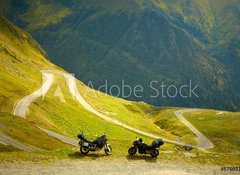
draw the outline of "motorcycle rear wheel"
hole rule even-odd
[[[136,154],[137,150],[138,149],[134,147],[130,147],[132,148],[129,148],[128,152],[131,156],[132,155]]]
[[[153,157],[157,157],[159,154],[159,150],[157,149],[153,149],[151,153],[149,154]]]
[[[83,154],[88,154],[89,152],[89,148],[85,147],[80,146],[82,147],[80,147],[80,152]]]

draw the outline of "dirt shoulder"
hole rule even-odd
[[[90,161],[70,160],[63,160],[55,162],[50,163],[46,163],[38,162],[40,163],[20,162],[10,163],[6,162],[0,164],[0,175],[6,175],[10,174],[12,175],[16,174],[20,175],[31,174],[38,175],[42,174],[51,175],[73,175],[77,174],[86,175],[96,174],[113,175],[131,174],[150,175],[170,175],[174,174],[183,175],[197,175],[208,174],[208,175],[221,173],[220,168],[222,167],[214,166],[191,165],[185,164],[168,163],[154,162],[148,162],[144,160],[132,161],[125,159],[118,159],[120,160],[108,161],[100,161],[94,160]]]

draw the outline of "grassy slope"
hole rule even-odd
[[[1,60],[1,92],[0,97],[1,111],[4,112],[11,113],[17,101],[36,90],[41,86],[41,69],[48,69],[62,71],[61,69],[55,66],[45,59],[45,54],[29,35],[18,28],[15,27],[1,16],[0,26],[1,24]],[[32,124],[37,124],[43,127],[51,129],[75,138],[77,134],[84,130],[85,134],[93,139],[95,135],[105,131],[109,136],[115,150],[119,150],[120,153],[115,155],[120,155],[126,152],[127,149],[138,134],[131,132],[120,127],[106,122],[87,111],[79,104],[72,100],[63,78],[55,76],[57,80],[43,101],[40,97],[35,103],[31,104],[28,119]],[[123,100],[110,97],[106,97],[104,102],[105,108],[109,107],[109,110],[115,111],[106,104],[108,99],[111,99],[110,104],[115,103],[121,109],[125,109],[120,113],[118,117],[120,121],[127,123],[129,118],[130,125],[149,132],[161,135],[161,131],[157,129],[157,127],[150,122],[147,122],[150,125],[146,127],[141,123],[146,123],[146,122],[146,118],[141,118],[146,108],[151,109],[149,105],[145,104],[128,102]],[[57,98],[53,96],[58,84],[63,85],[63,93],[65,94],[67,103],[61,103]],[[133,103],[140,112],[135,113],[132,108],[128,109]],[[85,88],[79,80],[78,84],[80,93]],[[101,98],[95,98],[91,103],[95,107],[92,102],[101,101]],[[143,137],[148,143],[151,142],[151,139]],[[32,143],[31,138],[25,142]],[[131,114],[134,118],[133,120],[129,115]],[[17,120],[14,122],[22,122]],[[120,111],[118,108],[116,112]],[[122,116],[122,120],[119,117]]]
[[[150,119],[154,122],[152,123],[154,123],[167,132],[169,132],[179,138],[179,140],[189,143],[196,144],[196,135],[188,128],[175,116],[174,111],[178,110],[178,108],[163,108],[162,110],[158,111],[158,113]]]
[[[73,100],[63,77],[55,75],[56,81],[51,88],[44,99],[45,100],[39,99],[34,103],[30,107],[30,111],[28,116],[28,120],[41,126],[64,134],[69,136],[75,139],[77,134],[83,131],[86,136],[90,139],[94,139],[95,135],[99,135],[105,133],[108,135],[110,142],[114,150],[114,157],[123,156],[125,155],[126,151],[136,137],[136,136],[141,137],[147,142],[145,143],[151,143],[152,139],[148,138],[127,130],[119,126],[110,123],[94,115],[85,109],[78,103],[74,100]],[[105,113],[106,109],[104,105],[109,102],[108,110],[122,117],[121,120],[118,116],[119,121],[121,121],[142,130],[160,135],[162,132],[152,123],[148,121],[144,118],[141,118],[142,114],[134,113],[125,109],[120,114],[119,110],[124,109],[124,104],[132,103],[124,100],[107,97],[112,100],[107,102],[106,100],[100,108],[102,98],[96,98],[92,100],[99,101],[98,107],[99,112]],[[61,103],[58,98],[59,97],[54,96],[56,88],[60,85],[66,102]],[[84,87],[81,82],[78,82],[79,90],[83,90]],[[164,149],[169,149],[174,146],[166,144]],[[151,107],[145,104],[138,110],[142,110],[146,107]],[[115,110],[114,106],[117,106],[121,109]],[[167,135],[171,137],[171,133]],[[128,116],[130,112],[132,115]],[[110,117],[116,117],[110,115]]]
[[[39,99],[30,106],[30,111],[27,119],[32,123],[54,130],[73,137],[83,130],[88,137],[89,138],[93,139],[95,134],[104,131],[109,135],[110,142],[113,146],[115,155],[112,157],[120,157],[126,155],[126,150],[131,144],[137,134],[106,122],[90,113],[72,99],[62,77],[55,76],[57,80],[44,100]],[[1,61],[1,111],[7,112],[11,112],[14,105],[19,99],[35,90],[41,86],[41,69],[50,69],[61,70],[46,60],[43,52],[37,44],[33,41],[29,35],[12,25],[3,18],[1,18],[1,50],[0,54],[3,61]],[[94,97],[93,90],[85,97],[90,104],[100,111],[123,122],[129,122],[130,125],[150,132],[162,134],[162,131],[158,130],[156,126],[151,123],[151,121],[155,122],[154,118],[155,114],[159,117],[159,112],[163,114],[163,110],[155,107],[150,106],[144,103],[139,103],[131,102],[107,96],[101,97]],[[68,103],[62,103],[53,95],[58,84],[63,85],[62,90]],[[84,94],[86,87],[79,80],[78,84],[78,88],[81,94]],[[61,154],[72,153],[71,148],[64,152],[64,149],[59,152],[53,152],[52,155]],[[174,146],[166,144],[163,148],[165,150],[172,150]],[[148,144],[151,140],[151,139],[143,137]],[[19,124],[24,121],[16,119],[16,123],[19,122]],[[178,124],[176,130],[170,132],[178,133]],[[174,137],[169,131],[168,136]],[[22,155],[16,154],[12,154],[21,157]],[[15,120],[14,116],[11,115],[12,119]],[[9,122],[9,118],[4,122]],[[150,114],[153,118],[149,119]],[[152,111],[153,111],[154,116],[151,115]],[[147,127],[141,123],[147,124]],[[18,129],[20,133],[22,128]],[[26,127],[30,127],[27,123]],[[45,154],[43,151],[41,154]],[[27,132],[22,133],[26,134]]]
[[[212,110],[205,109],[197,112],[184,113],[184,117],[192,124],[210,140],[211,140],[214,145],[214,149],[208,150],[206,155],[198,152],[196,157],[191,159],[191,161],[196,161],[204,163],[214,162],[217,164],[222,164],[224,165],[229,164],[233,164],[240,165],[239,154],[239,149],[240,137],[239,128],[238,123],[239,125],[240,116],[239,112],[228,112]],[[164,109],[159,112],[159,115],[156,115],[152,120],[162,127],[163,127],[167,130],[174,131],[174,134],[182,136],[189,141],[193,141],[194,135],[189,129],[184,127],[182,123],[175,117],[173,116],[173,112],[177,109],[171,108],[167,109]],[[180,140],[182,139],[180,136]]]
[[[45,59],[45,53],[36,42],[32,39],[30,35],[18,28],[13,25],[1,16],[0,17],[0,64],[0,98],[1,124],[5,126],[0,130],[23,143],[45,149],[54,149],[61,148],[65,146],[64,144],[54,139],[50,138],[44,133],[28,122],[18,118],[7,113],[11,113],[15,104],[23,97],[31,93],[37,89],[41,86],[41,70],[50,68],[54,70],[62,70],[51,63]]]
[[[16,148],[8,145],[3,144],[0,143],[0,152],[13,152],[20,151]]]
[[[82,84],[79,84],[78,87],[79,90],[82,95],[94,108],[106,115],[112,118],[114,118],[122,122],[139,129],[158,135],[162,135],[163,130],[161,130],[150,120],[149,119],[149,114],[153,112],[153,111],[157,111],[160,109],[157,107],[155,107],[147,104],[143,102],[139,102],[127,101],[120,98],[116,98],[105,94],[98,91],[93,90],[87,87]],[[170,133],[166,133],[166,137],[171,138],[175,138]]]
[[[52,150],[66,147],[68,145],[66,145],[59,141],[54,139],[43,132],[30,122],[19,117],[6,113],[4,113],[0,112],[0,121],[1,125],[0,130],[7,135],[11,136],[13,138],[17,141],[21,143],[30,147],[43,149],[48,150]]]
[[[16,101],[20,100],[25,95],[29,94],[38,88],[41,84],[41,73],[40,71],[45,69],[62,70],[58,68],[45,59],[45,53],[36,42],[32,39],[30,35],[16,27],[1,16],[0,17],[0,66],[0,104],[0,110],[2,111],[11,113],[14,105]]]
[[[240,134],[239,127],[240,113],[236,112],[234,113],[228,112],[224,112],[222,113],[218,111],[210,110],[207,110],[198,112],[191,113],[187,113],[183,115],[206,136],[212,141],[215,146],[215,148],[213,148],[213,151],[224,153],[239,153]]]
[[[238,126],[240,114],[237,112],[228,112],[212,110],[205,109],[200,111],[187,113],[183,114],[186,119],[201,132],[208,138],[212,141],[215,147],[209,151],[211,152],[222,153],[239,153],[239,143],[240,139]],[[178,108],[164,108],[155,115],[152,119],[154,123],[155,123],[164,129],[173,132],[173,134],[180,136],[181,141],[182,137],[188,140],[193,141],[194,135],[189,129],[185,127],[183,123],[176,117],[174,116],[174,112]]]
[[[225,162],[225,164],[234,164],[239,165],[240,163],[239,155],[240,139],[239,124],[240,116],[239,112],[226,112],[210,110],[207,110],[199,112],[189,113],[184,114],[187,120],[188,120],[198,129],[206,136],[212,141],[215,147],[211,150],[212,152],[219,153],[224,156],[218,161],[220,162]]]

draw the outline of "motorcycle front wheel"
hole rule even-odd
[[[153,157],[157,157],[159,154],[159,150],[157,149],[153,149],[151,153],[149,154]]]
[[[111,155],[112,153],[112,149],[110,145],[107,145],[105,149],[104,150],[107,155]]]
[[[89,148],[85,147],[80,146],[82,147],[80,147],[80,152],[83,154],[88,154],[89,152]]]
[[[134,147],[130,147],[132,148],[129,148],[128,152],[131,156],[132,155],[136,154],[137,150],[138,149]]]

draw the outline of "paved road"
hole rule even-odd
[[[28,147],[14,140],[10,137],[0,131],[0,143],[3,143],[5,145],[10,145],[21,150],[28,151],[28,152],[35,151],[35,149],[31,148]]]
[[[97,111],[88,103],[86,101],[80,94],[76,86],[76,79],[70,74],[69,74],[58,72],[45,71],[43,74],[47,79],[39,90],[36,91],[32,94],[25,97],[19,102],[14,110],[14,114],[22,117],[25,118],[27,113],[29,104],[39,97],[47,92],[51,86],[53,82],[54,78],[54,74],[56,74],[64,76],[68,83],[69,89],[71,93],[77,100],[82,106],[97,116],[107,121],[115,124],[127,129],[146,136],[153,138],[159,138],[159,136],[145,132],[122,123],[115,119],[110,118],[107,116]],[[181,120],[199,137],[201,143],[203,141],[205,142],[197,146],[187,144],[190,146],[199,148],[204,149],[212,148],[213,147],[206,143],[205,144],[206,140],[204,136],[195,128],[182,116],[181,115],[184,111],[180,112],[176,112],[175,115]],[[71,141],[66,137],[48,130],[42,128],[42,130],[53,137],[54,137],[66,143],[69,142],[69,144],[73,145],[75,144],[72,139],[72,141]],[[164,138],[163,139],[164,141],[180,145],[188,145],[185,143],[181,142]]]
[[[177,117],[193,132],[195,133],[198,138],[199,144],[198,143],[198,148],[205,149],[210,149],[214,147],[213,143],[206,137],[197,129],[189,122],[184,118],[182,114],[184,113],[191,112],[201,111],[201,109],[186,109],[184,110],[179,110],[174,112]]]
[[[115,119],[113,119],[97,111],[88,103],[86,101],[80,94],[76,86],[76,78],[69,74],[64,74],[64,77],[67,79],[70,92],[77,100],[82,106],[92,113],[103,119],[107,121],[115,124],[127,129],[143,135],[153,138],[159,138],[159,136],[145,132],[122,123]],[[164,138],[163,139],[164,141],[180,145],[186,145],[185,143],[172,140]]]
[[[64,136],[55,132],[39,127],[38,128],[40,129],[44,132],[48,134],[48,135],[57,139],[63,142],[73,146],[79,146],[78,141],[74,139],[70,138],[66,136]]]

